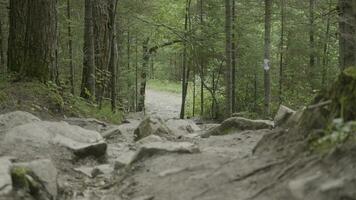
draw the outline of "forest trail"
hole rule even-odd
[[[146,108],[147,114],[151,115],[155,115],[159,116],[164,119],[169,119],[178,118],[180,113],[181,103],[182,99],[180,94],[168,92],[154,90],[152,89],[147,89],[146,92]]]
[[[213,130],[218,130],[225,124],[196,124],[191,120],[176,119],[179,109],[179,95],[149,90],[147,94],[147,117],[137,113],[127,118],[126,123],[119,125],[110,124],[93,119],[68,118],[61,122],[46,122],[26,112],[16,112],[0,115],[0,200],[34,199],[83,200],[287,200],[336,200],[328,194],[355,196],[353,180],[346,171],[355,171],[355,167],[344,169],[329,163],[335,163],[333,153],[324,158],[301,151],[298,141],[293,142],[294,138],[288,135],[288,129],[261,128],[259,124],[267,122],[244,119],[240,129],[228,127],[228,134],[221,129],[219,135],[208,135]],[[35,181],[42,188],[36,188],[36,196],[20,196],[24,193],[11,193],[13,187],[19,186],[11,183],[11,178],[8,174],[11,168],[11,177],[20,178],[24,175],[18,174],[19,166],[24,167],[25,178],[34,177],[27,185]],[[345,153],[345,163],[353,163],[355,156]],[[308,192],[308,188],[315,188],[312,194]],[[338,150],[337,156],[341,155],[343,150]],[[340,188],[345,189],[342,194],[338,192]],[[284,143],[290,139],[292,143]],[[332,171],[324,171],[332,167]],[[240,118],[230,118],[236,121]],[[328,176],[331,172],[335,176]]]

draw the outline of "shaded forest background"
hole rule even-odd
[[[147,82],[165,89],[182,92],[183,102],[181,117],[201,116],[205,118],[220,118],[227,113],[247,112],[257,115],[273,116],[280,104],[296,109],[311,101],[317,93],[331,85],[340,72],[339,48],[340,36],[339,28],[341,11],[337,0],[314,0],[302,1],[280,0],[271,1],[247,0],[228,0],[224,1],[208,0],[153,0],[122,0],[118,1],[102,0],[93,1],[89,0],[58,0],[51,4],[53,13],[51,33],[57,40],[50,42],[54,71],[44,77],[36,77],[43,82],[54,84],[63,91],[88,100],[100,110],[112,106],[113,111],[128,112],[144,110],[144,96]],[[22,36],[22,29],[11,30],[11,9],[20,9],[21,6],[11,8],[24,1],[12,0],[1,0],[0,7],[0,53],[1,73],[3,77],[13,77],[21,73],[11,62],[11,53],[16,47],[7,44],[14,35]],[[270,89],[266,87],[265,73],[266,69],[266,27],[271,29],[269,62],[270,72]],[[93,49],[94,74],[88,74],[88,46],[92,45]],[[86,87],[84,82],[89,80],[96,84]],[[231,103],[231,112],[225,110],[227,102]],[[226,95],[226,87],[231,88],[230,96]],[[269,98],[266,103],[266,90],[270,91]],[[34,27],[26,30],[35,32],[39,31]],[[87,15],[89,6],[92,20]],[[16,17],[18,24],[22,23],[20,17]],[[87,33],[92,25],[91,36]],[[230,64],[230,69],[225,67]]]

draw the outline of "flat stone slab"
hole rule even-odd
[[[7,132],[5,138],[5,142],[15,144],[19,142],[24,143],[35,143],[50,144],[59,145],[67,148],[73,151],[74,154],[78,156],[103,156],[106,152],[107,145],[104,141],[102,136],[97,132],[84,129],[78,126],[72,126],[65,122],[49,122],[41,121],[39,122],[34,122],[19,126],[12,129]]]

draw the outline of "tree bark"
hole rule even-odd
[[[56,68],[56,56],[57,42],[56,21],[57,17],[56,0],[39,0],[35,1],[21,0],[10,0],[10,29],[9,38],[8,61],[8,66],[11,71],[19,73],[21,79],[37,79],[43,82],[49,81]]]
[[[283,87],[284,73],[283,75],[284,69],[284,47],[285,33],[284,35],[285,27],[285,0],[281,0],[281,26],[280,45],[280,61],[279,66],[280,64],[279,75],[279,104],[281,105],[283,102]]]
[[[116,16],[117,4],[118,0],[111,0],[109,7],[109,25],[110,23],[109,30],[111,40],[110,45],[110,57],[108,69],[109,69],[111,75],[111,79],[110,81],[111,85],[110,90],[111,88],[111,107],[113,112],[116,112],[117,108],[117,64],[118,52],[117,48],[116,31],[116,25],[115,20],[116,22]]]
[[[184,41],[183,53],[182,74],[182,102],[180,114],[180,118],[183,119],[185,118],[185,111],[186,99],[188,90],[188,86],[189,82],[188,83],[189,77],[189,67],[187,67],[187,41]],[[184,28],[185,32],[185,38],[187,37],[189,18],[190,12],[191,0],[186,0],[185,22]]]
[[[67,0],[67,11],[68,29],[68,44],[69,60],[70,78],[70,82],[71,92],[74,96],[75,93],[75,71],[73,61],[73,46],[72,37],[71,12],[71,0]]]
[[[139,94],[138,107],[138,111],[140,112],[145,111],[145,95],[147,80],[147,75],[149,62],[150,58],[150,54],[148,46],[149,42],[149,38],[147,38],[143,43],[143,60],[141,72],[141,81]]]
[[[356,22],[356,16],[355,12],[356,8],[356,4],[355,0],[339,0],[339,30],[340,60],[340,69],[343,70],[349,67],[355,67],[356,65],[356,28],[355,26]]]
[[[94,47],[94,43],[93,20],[93,3],[92,5],[93,0],[85,0],[85,13],[84,42],[84,46],[83,53],[84,51],[83,71],[81,97],[88,99],[96,97],[95,96],[95,68]]]
[[[4,32],[3,23],[2,19],[0,19],[0,64],[1,72],[4,74],[6,74],[6,67],[7,69],[5,62],[6,64],[5,57],[5,51],[6,53],[5,46],[5,36]]]
[[[226,53],[226,57],[225,76],[225,118],[227,118],[231,116],[233,111],[232,112],[233,107],[232,102],[232,54],[232,5],[231,0],[225,0],[225,25],[226,41],[226,45],[225,49]]]
[[[236,0],[232,0],[232,70],[231,74],[232,78],[232,90],[231,98],[232,104],[232,112],[236,112],[236,76],[237,58],[237,54],[236,27]]]
[[[314,13],[315,11],[315,0],[309,0],[309,71],[309,77],[311,88],[315,88],[315,64],[315,21]]]
[[[270,93],[271,89],[270,82],[270,67],[271,69],[270,62],[271,40],[271,18],[272,4],[272,0],[265,0],[265,39],[264,60],[264,89],[265,93],[264,102],[265,115],[268,116],[270,115]]]

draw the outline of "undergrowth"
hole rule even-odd
[[[60,119],[64,117],[73,117],[94,118],[107,122],[119,124],[122,120],[122,113],[118,111],[114,113],[111,109],[110,102],[104,101],[101,109],[97,104],[88,101],[80,97],[72,95],[63,87],[59,87],[52,83],[43,84],[38,82],[12,82],[11,77],[5,78],[0,78],[0,113],[4,113],[19,110],[30,112],[44,119]]]

